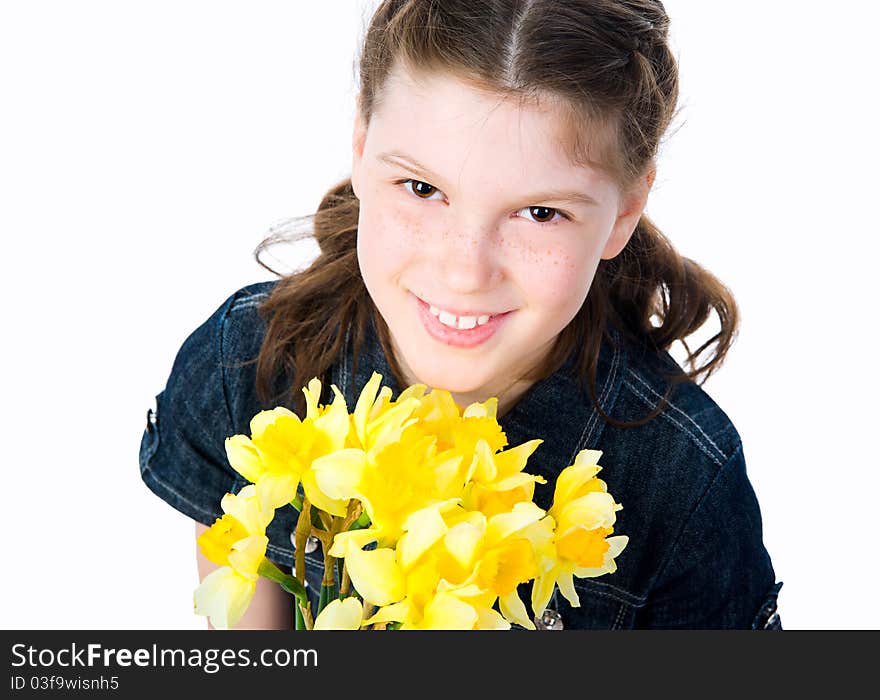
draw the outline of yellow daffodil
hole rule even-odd
[[[363,606],[357,598],[350,597],[340,600],[333,600],[325,607],[314,621],[313,630],[358,630],[361,626],[363,614]]]
[[[321,390],[320,381],[314,377],[303,390],[307,401],[307,417],[303,420],[284,406],[258,413],[250,422],[251,436],[236,435],[226,439],[225,446],[228,459],[233,468],[257,486],[257,493],[264,510],[274,509],[293,501],[300,481],[311,502],[322,509],[335,515],[345,515],[348,501],[336,501],[327,497],[319,490],[309,469],[314,459],[344,448],[349,431],[350,421],[344,397],[336,386],[331,385],[336,398],[328,408],[317,405]]]
[[[322,491],[332,498],[343,499],[357,498],[370,518],[371,526],[366,529],[342,533],[337,537],[330,555],[337,556],[346,549],[345,542],[351,538],[359,548],[376,539],[380,547],[393,546],[403,532],[403,523],[411,513],[434,503],[457,497],[461,487],[456,478],[462,457],[452,454],[447,457],[436,454],[434,437],[403,437],[398,441],[390,443],[380,453],[366,453],[361,450],[350,449],[316,460],[313,466],[318,484]]]
[[[259,567],[265,556],[268,539],[264,533],[275,512],[268,513],[261,508],[255,486],[250,485],[243,488],[238,495],[227,493],[220,503],[225,514],[198,538],[198,544],[206,558],[218,565],[217,569],[204,578],[194,593],[194,605],[196,614],[209,616],[213,626],[219,629],[234,627],[246,610],[254,595]]]
[[[612,533],[617,511],[622,508],[607,491],[606,483],[595,476],[602,469],[596,463],[603,452],[596,450],[582,450],[573,464],[562,471],[557,479],[553,504],[546,518],[527,529],[526,533],[538,553],[540,572],[532,587],[532,609],[540,615],[552,595],[553,587],[558,584],[560,591],[573,607],[579,607],[580,602],[573,583],[573,577],[593,577],[613,572],[617,569],[615,559],[628,543],[628,536],[607,537]]]
[[[534,626],[517,594],[517,585],[532,579],[538,571],[531,543],[519,533],[541,518],[545,512],[532,503],[520,503],[510,512],[487,518],[480,513],[462,511],[453,500],[424,508],[412,514],[404,524],[405,532],[394,549],[360,550],[354,541],[347,539],[344,554],[352,582],[365,599],[381,609],[365,623],[401,622],[401,629],[509,629],[511,620],[533,630]],[[498,599],[502,615],[491,609]]]
[[[415,428],[422,435],[433,435],[437,437],[437,450],[442,453],[447,450],[454,450],[459,453],[469,455],[473,453],[477,442],[481,439],[487,442],[492,452],[497,452],[507,445],[506,436],[497,421],[497,398],[491,398],[482,403],[476,402],[471,404],[462,412],[449,391],[435,388],[428,394],[421,397],[420,405],[413,415],[418,421]]]
[[[377,398],[382,375],[374,372],[359,395],[352,418],[354,429],[349,446],[359,448],[371,456],[380,452],[388,445],[400,439],[403,431],[418,420],[411,415],[420,405],[420,399],[425,389],[425,385],[415,385],[402,392],[396,401],[390,401],[391,391],[389,387],[383,387]]]
[[[535,439],[496,454],[492,452],[490,445],[484,440],[478,440],[468,471],[465,476],[466,484],[463,496],[464,507],[471,510],[478,510],[488,516],[510,511],[516,503],[533,500],[535,483],[547,483],[543,477],[526,473],[522,471],[531,455],[541,443],[541,439]]]

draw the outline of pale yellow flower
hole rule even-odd
[[[284,406],[258,413],[250,422],[251,436],[235,435],[225,441],[227,457],[233,468],[257,486],[257,492],[264,510],[275,509],[293,501],[300,481],[310,501],[322,509],[335,515],[345,515],[348,501],[338,501],[326,497],[317,487],[313,475],[308,472],[315,458],[344,449],[350,426],[350,420],[344,397],[336,386],[331,385],[336,398],[329,407],[318,406],[318,401],[321,391],[321,382],[315,377],[303,389],[307,402],[307,417],[303,420]]]
[[[622,508],[607,491],[606,483],[595,476],[602,469],[596,463],[603,452],[596,450],[582,450],[573,464],[562,471],[557,479],[553,504],[546,517],[525,531],[538,554],[540,572],[533,585],[532,594],[532,609],[539,615],[547,605],[555,584],[573,607],[579,607],[580,602],[573,583],[573,577],[593,577],[616,571],[616,559],[628,542],[628,536],[610,537],[616,518],[615,513]]]
[[[357,598],[349,597],[341,600],[333,600],[325,607],[314,621],[313,630],[358,630],[361,626],[363,614],[363,606]]]
[[[432,505],[415,512],[404,523],[405,534],[399,540],[396,549],[382,548],[363,551],[350,539],[344,539],[344,554],[353,585],[363,598],[381,608],[365,624],[381,622],[400,622],[402,629],[509,629],[511,621],[534,628],[517,593],[517,585],[535,577],[537,568],[531,543],[519,533],[541,518],[545,512],[532,503],[519,503],[513,511],[488,518],[479,513],[461,511],[454,500]],[[502,614],[492,609],[498,599]]]
[[[538,438],[496,454],[492,452],[490,445],[484,440],[478,440],[469,468],[465,475],[466,484],[463,496],[463,506],[469,510],[478,510],[488,516],[510,511],[516,503],[533,500],[535,483],[545,484],[546,480],[541,476],[529,474],[522,471],[531,455],[543,441]]]
[[[198,544],[206,558],[218,565],[217,569],[204,578],[194,593],[194,606],[196,614],[208,616],[213,626],[219,629],[234,627],[246,610],[255,592],[259,566],[264,559],[268,542],[265,532],[275,513],[262,510],[254,485],[248,485],[241,490],[238,495],[227,493],[220,503],[225,514],[198,538]]]
[[[338,534],[331,552],[332,556],[341,556],[340,552],[346,551],[346,541],[351,539],[360,547],[373,540],[377,540],[380,547],[393,546],[402,534],[404,521],[414,512],[435,503],[457,497],[461,489],[458,477],[462,456],[450,452],[438,455],[435,448],[435,439],[430,436],[412,438],[405,434],[399,441],[388,444],[380,453],[366,453],[361,450],[350,449],[316,460],[313,466],[318,484],[323,492],[336,499],[358,498],[371,521],[370,528]]]

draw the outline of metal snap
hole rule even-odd
[[[309,554],[317,550],[320,543],[319,539],[314,536],[309,536],[306,541],[304,549],[305,553]],[[292,531],[290,534],[290,541],[293,548],[296,549],[295,532]]]
[[[153,408],[149,408],[146,415],[147,419],[146,430],[151,433],[152,431],[157,424],[157,413]]]
[[[550,631],[563,630],[564,626],[561,614],[554,609],[546,608],[540,616],[536,616],[534,621],[536,625],[537,630],[542,631]]]

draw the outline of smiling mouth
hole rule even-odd
[[[430,312],[434,315],[440,317],[459,319],[465,318],[484,319],[482,323],[491,318],[509,313],[509,311],[501,312],[467,309],[469,310],[456,309],[445,307],[440,304],[435,304],[417,295],[414,295],[422,302],[429,307]]]

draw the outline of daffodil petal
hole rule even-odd
[[[332,499],[348,499],[358,496],[358,490],[364,471],[367,466],[367,458],[364,450],[353,448],[347,448],[317,458],[312,462],[311,469],[315,471],[316,482],[321,491]]]
[[[335,452],[344,448],[350,425],[350,420],[344,396],[334,384],[330,386],[335,395],[334,401],[324,414],[314,420],[314,427],[329,439],[330,449]]]
[[[511,626],[510,622],[504,617],[492,608],[486,607],[477,609],[478,616],[478,620],[476,625],[476,629],[481,630],[509,630]],[[531,628],[534,629],[534,623]]]
[[[237,472],[250,482],[256,482],[266,470],[257,448],[250,438],[244,435],[234,435],[225,439],[224,445],[228,462]]]
[[[531,596],[531,606],[536,615],[540,616],[546,608],[547,604],[551,597],[556,581],[552,570],[539,575],[534,581]]]
[[[522,471],[526,464],[529,458],[543,441],[540,439],[535,439],[505,450],[495,455],[495,463],[498,471],[497,478],[505,478]]]
[[[230,629],[238,623],[252,600],[257,582],[242,577],[230,567],[220,567],[206,576],[193,594],[194,610],[196,614],[209,617],[212,625],[218,629]]]
[[[382,607],[372,616],[363,623],[365,625],[387,622],[403,622],[409,613],[411,605],[407,599],[403,601]]]
[[[557,536],[563,536],[573,527],[581,527],[588,530],[592,530],[601,527],[607,528],[612,527],[616,519],[613,498],[608,492],[590,492],[566,504],[557,511],[558,517]]]
[[[298,416],[287,408],[280,406],[273,409],[261,411],[254,416],[250,422],[250,428],[252,439],[258,443],[268,427],[276,422],[280,418],[291,419],[298,423],[302,422]]]
[[[406,401],[411,398],[415,398],[421,400],[424,396],[428,386],[424,384],[416,384],[408,387],[398,395],[398,402]]]
[[[265,556],[268,540],[265,535],[255,535],[238,541],[234,544],[228,558],[229,564],[236,572],[246,578],[256,580],[259,566]]]
[[[568,601],[572,607],[580,607],[580,602],[579,597],[574,587],[572,573],[569,571],[564,571],[559,574],[557,581],[561,593]]]
[[[260,507],[264,512],[273,513],[275,509],[289,503],[295,498],[299,480],[298,475],[287,473],[282,474],[272,473],[266,473],[256,482],[256,493],[259,500]]]
[[[507,595],[499,597],[499,606],[501,613],[505,619],[509,621],[531,630],[535,630],[536,628],[534,623],[528,614],[525,606],[518,594],[516,590]]]
[[[584,449],[577,454],[575,458],[574,466],[589,465],[597,465],[602,456],[603,450]]]
[[[455,525],[445,533],[444,544],[448,552],[458,564],[466,569],[471,568],[478,547],[484,536],[486,527],[485,516],[480,515],[483,519],[482,526],[467,522],[462,522]]]
[[[370,378],[361,391],[355,406],[354,414],[354,423],[357,436],[362,446],[366,449],[366,427],[379,385],[382,379],[382,375],[374,371]]]
[[[379,606],[383,606],[400,601],[406,592],[403,572],[395,559],[394,549],[384,548],[366,551],[349,547],[345,557],[345,563],[353,585],[364,600]]]
[[[316,376],[309,381],[307,386],[302,387],[302,391],[306,399],[307,413],[306,418],[313,420],[319,418],[319,403],[322,387],[320,380]]]
[[[580,578],[597,577],[609,573],[614,573],[617,569],[615,558],[622,552],[629,540],[628,536],[622,535],[606,538],[609,548],[604,554],[603,566],[599,567],[583,567],[574,569],[574,575]]]
[[[227,493],[221,500],[221,507],[223,511],[236,519],[250,535],[264,534],[266,528],[274,516],[274,509],[263,510],[257,495],[258,491],[255,485],[247,485],[240,490],[238,494]]]
[[[425,606],[425,613],[421,627],[425,629],[444,630],[468,630],[473,629],[479,618],[478,614],[473,606],[461,600],[452,593],[440,592]]]
[[[480,438],[477,442],[474,449],[474,460],[471,466],[471,472],[468,476],[468,480],[472,480],[484,483],[492,482],[497,478],[498,470],[495,461],[495,457],[486,439]]]
[[[533,475],[520,472],[496,481],[485,484],[484,487],[493,491],[509,491],[524,486],[535,483],[545,484],[547,480],[538,475]]]
[[[347,514],[348,503],[348,499],[331,499],[319,488],[314,470],[308,469],[303,474],[301,479],[304,491],[310,503],[319,509],[334,516],[343,517]]]
[[[554,494],[554,504],[565,504],[583,495],[587,492],[600,489],[604,483],[597,479],[592,488],[587,488],[595,476],[602,468],[597,465],[585,462],[575,464],[564,469],[557,477]]]
[[[357,598],[348,597],[341,600],[333,600],[320,612],[314,622],[313,630],[356,630],[360,629],[363,612],[362,603]]]
[[[350,549],[359,550],[371,542],[376,541],[382,533],[376,528],[364,528],[366,529],[353,530],[339,533],[335,536],[329,552],[330,555],[337,558],[345,558]]]
[[[413,513],[404,521],[403,526],[406,533],[399,541],[397,547],[400,563],[404,570],[409,569],[418,558],[444,536],[448,528],[441,515],[437,506],[433,505],[419,510]]]
[[[492,546],[525,528],[533,523],[537,522],[545,515],[545,511],[532,502],[522,502],[514,505],[511,512],[498,514],[491,517],[488,522],[486,534],[487,545]]]

